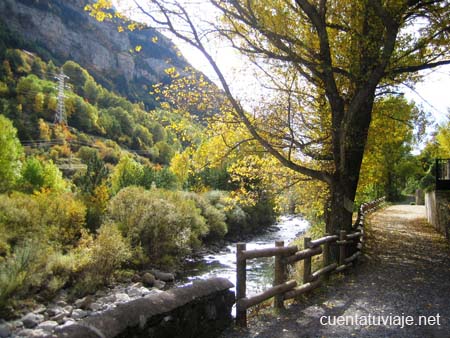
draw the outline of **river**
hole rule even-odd
[[[213,277],[220,277],[227,278],[235,284],[236,278],[236,243],[232,243],[221,249],[219,252],[205,255],[202,259],[198,259],[187,262],[181,284],[185,284],[198,279],[205,279]],[[275,246],[275,240],[284,240],[286,245],[305,231],[309,226],[308,222],[299,216],[286,215],[288,216],[282,216],[276,224],[260,235],[256,235],[251,240],[247,241],[247,250],[266,248]],[[273,281],[273,258],[262,258],[247,260],[247,296],[256,294],[271,286]]]

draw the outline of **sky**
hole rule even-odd
[[[427,71],[427,76],[425,77],[423,82],[417,84],[414,92],[405,87],[405,93],[409,100],[414,100],[417,104],[421,104],[425,110],[430,112],[435,121],[440,123],[444,122],[450,108],[450,66],[439,68],[432,71]]]

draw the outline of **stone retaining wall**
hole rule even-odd
[[[119,305],[115,308],[60,329],[48,337],[69,338],[100,338],[177,337],[183,338],[196,337],[215,337],[227,326],[232,323],[231,309],[235,300],[234,293],[230,289],[234,286],[229,280],[221,278],[214,278],[207,280],[194,282],[192,285],[176,288]]]
[[[428,222],[432,224],[439,232],[446,236],[447,239],[450,240],[450,191],[432,191],[426,193],[425,199],[425,203]]]

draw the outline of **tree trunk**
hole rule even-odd
[[[346,133],[340,133],[345,136],[345,140],[339,142],[340,147],[334,151],[335,165],[336,168],[333,181],[330,187],[331,194],[327,220],[326,221],[326,232],[332,234],[339,234],[340,229],[350,232],[352,228],[352,217],[354,208],[354,204],[367,137],[369,127],[371,119],[371,113],[374,99],[374,95],[368,95],[368,98],[350,122]],[[337,248],[331,249],[331,258],[336,261],[338,252]]]

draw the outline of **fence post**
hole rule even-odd
[[[286,282],[286,264],[283,264],[283,259],[282,255],[276,255],[275,258],[275,270],[273,286],[275,286],[283,283]],[[278,309],[283,309],[284,305],[283,294],[279,295],[274,296],[274,307]],[[284,247],[284,241],[276,241],[275,244],[276,247]]]
[[[341,266],[345,264],[346,252],[346,245],[344,244],[340,244],[339,253],[339,265]],[[346,232],[345,230],[341,230],[339,236],[339,240],[341,241],[345,241],[346,239]]]
[[[330,263],[330,244],[331,243],[327,242],[323,244],[323,266],[325,267],[329,265]],[[323,275],[322,279],[324,280],[328,280],[329,278],[329,273],[327,273]],[[325,237],[330,235],[331,234],[327,233],[326,232]]]
[[[247,312],[245,308],[244,309],[240,308],[239,304],[239,300],[246,297],[246,258],[242,255],[242,251],[246,250],[246,243],[237,243],[236,248],[236,264],[237,268],[236,279],[236,323],[238,326],[245,327],[247,326]]]
[[[304,264],[303,275],[303,283],[307,283],[310,281],[311,269],[311,264],[312,258],[310,257],[308,257],[303,260]],[[309,237],[304,237],[304,249],[306,249],[310,247],[311,238]]]

